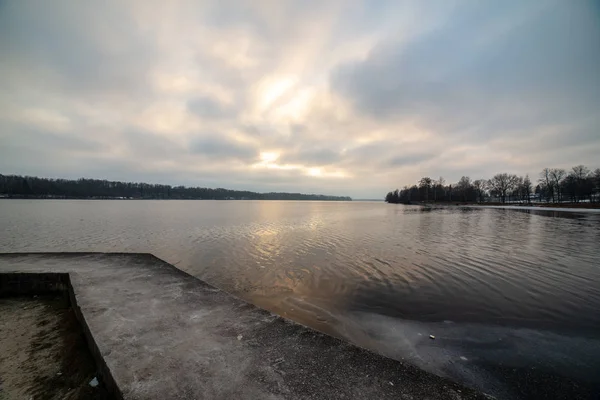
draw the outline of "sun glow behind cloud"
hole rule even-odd
[[[256,104],[258,109],[262,111],[268,110],[279,98],[292,89],[299,79],[295,76],[275,76],[273,77],[266,77],[258,84],[257,93],[257,100]]]
[[[271,164],[275,162],[279,157],[279,153],[275,152],[261,152],[260,155],[261,163],[267,164]]]
[[[327,170],[321,167],[306,166],[301,164],[291,164],[287,163],[281,164],[277,163],[280,156],[280,154],[276,152],[260,152],[260,161],[251,166],[255,169],[269,169],[295,171],[299,171],[305,176],[317,178],[329,178],[336,179],[349,178],[348,174],[340,170]]]

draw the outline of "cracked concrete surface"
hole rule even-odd
[[[0,273],[29,272],[33,273],[50,272],[68,273],[78,305],[102,356],[125,399],[431,399],[459,399],[486,398],[482,394],[416,368],[376,354],[310,329],[267,312],[213,287],[149,254],[31,253],[27,254],[0,254]]]

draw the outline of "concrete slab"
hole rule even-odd
[[[269,313],[213,287],[148,254],[41,253],[37,254],[0,254],[0,273],[68,273],[77,305],[110,374],[124,399],[449,399],[473,399],[485,396],[445,379],[357,347]]]

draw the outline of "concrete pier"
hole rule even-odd
[[[148,254],[42,253],[0,254],[0,294],[69,288],[72,304],[83,326],[103,380],[117,398],[132,399],[464,399],[487,398],[475,391],[410,366],[357,347],[269,313],[207,284]]]

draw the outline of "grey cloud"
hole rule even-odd
[[[346,152],[346,158],[359,162],[365,162],[369,160],[380,160],[384,158],[391,152],[393,152],[393,144],[386,141],[379,141],[370,143],[353,148]]]
[[[46,152],[60,151],[83,152],[98,152],[106,150],[107,146],[96,138],[77,135],[72,132],[54,132],[37,127],[16,123],[0,123],[0,138],[4,143],[0,148],[0,155],[8,157],[10,152],[6,145],[9,145],[15,148],[20,148],[26,151],[36,148],[42,147]],[[43,146],[39,145],[43,142]]]
[[[45,176],[63,175],[75,171],[81,175],[83,169],[87,169],[93,166],[90,159],[107,150],[107,145],[94,138],[77,136],[70,132],[59,133],[46,131],[38,128],[20,124],[10,124],[2,123],[0,127],[0,140],[2,144],[0,148],[0,173],[7,174],[12,173]],[[81,167],[85,164],[85,168]]]
[[[101,4],[80,2],[35,2],[4,2],[0,14],[0,48],[7,61],[5,65],[14,80],[26,79],[47,87],[57,85],[72,92],[96,94],[111,91],[126,92],[130,95],[147,87],[146,76],[157,55],[154,45],[139,32],[133,18],[120,3]]]
[[[403,149],[403,146],[397,146],[392,142],[384,140],[370,143],[353,148],[347,151],[344,155],[343,164],[349,166],[365,166],[363,165],[375,166],[378,168],[387,168],[394,165],[398,166],[402,164],[398,162],[394,163],[392,160],[399,161],[398,154],[401,153],[405,153],[404,157],[415,157],[412,155],[407,155],[408,151],[407,149]]]
[[[387,164],[393,167],[418,164],[418,163],[432,159],[435,156],[432,154],[404,154],[392,157],[386,161]]]
[[[188,101],[187,106],[188,110],[198,116],[204,118],[214,119],[227,118],[231,118],[235,117],[237,110],[233,107],[224,105],[217,100],[206,96],[200,96],[202,97],[197,97]]]
[[[266,16],[259,13],[257,8],[252,2],[236,1],[227,0],[217,3],[213,3],[202,15],[203,21],[208,25],[214,28],[221,29],[225,28],[242,30],[253,34],[265,39],[273,36],[269,31],[269,21],[265,19]],[[277,8],[277,4],[273,4],[273,8]]]
[[[120,141],[126,145],[128,150],[132,156],[138,157],[142,159],[161,160],[167,160],[180,157],[186,152],[186,148],[180,145],[166,136],[147,131],[133,130],[125,130],[119,134]]]
[[[265,148],[273,147],[296,148],[298,144],[307,140],[305,135],[296,133],[286,125],[279,126],[271,124],[258,125],[248,124],[243,124],[238,127],[240,131],[255,140],[260,140],[261,144],[265,146]]]
[[[317,149],[306,151],[301,155],[301,159],[318,165],[330,165],[335,163],[340,160],[342,156],[340,152],[325,148],[320,148],[322,149]]]
[[[300,164],[307,166],[325,166],[334,164],[341,160],[343,156],[340,152],[329,148],[309,147],[308,146],[295,151],[291,150],[285,151],[281,158],[281,163]]]
[[[307,132],[307,127],[304,125],[296,123],[290,125],[290,130],[293,135],[302,135],[302,134]]]
[[[433,146],[427,149],[418,149],[413,145],[397,144],[392,141],[382,140],[362,145],[343,151],[344,144],[342,140],[331,139],[313,145],[302,142],[285,150],[280,159],[280,163],[299,164],[307,166],[340,166],[351,170],[367,166],[371,168],[384,169],[422,163],[435,157],[437,148]]]
[[[341,66],[331,75],[332,89],[351,100],[357,110],[375,118],[393,119],[406,117],[417,118],[425,125],[448,133],[475,128],[477,138],[489,137],[511,126],[533,126],[551,121],[565,121],[583,117],[594,112],[600,102],[600,75],[596,72],[600,61],[600,27],[583,3],[548,3],[540,4],[524,2],[504,2],[500,3],[482,3],[464,10],[460,9],[445,25],[405,45],[398,42],[385,42],[375,49],[365,61]],[[530,17],[520,23],[519,18],[528,13]]]
[[[257,158],[258,154],[258,149],[252,145],[232,140],[222,135],[214,134],[208,136],[204,134],[195,139],[191,139],[189,147],[192,154],[201,155],[208,158],[221,159],[237,159],[248,162]]]

